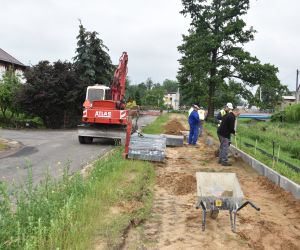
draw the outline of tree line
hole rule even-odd
[[[132,100],[136,101],[136,105],[143,106],[154,108],[158,108],[162,109],[166,108],[170,108],[165,105],[164,99],[164,95],[168,93],[173,93],[178,91],[178,82],[174,80],[165,79],[162,84],[158,83],[154,83],[151,78],[147,78],[147,80],[138,84],[130,84],[130,80],[128,79],[126,87],[126,96],[128,101]]]
[[[213,116],[214,110],[229,102],[239,105],[245,104],[254,105],[264,108],[273,108],[281,101],[281,97],[289,92],[287,86],[281,84],[277,76],[278,68],[269,63],[263,63],[244,49],[245,44],[254,40],[255,31],[252,27],[247,28],[243,17],[250,7],[249,0],[182,0],[183,9],[180,13],[186,16],[190,16],[190,28],[187,35],[183,35],[183,43],[177,47],[182,56],[179,60],[180,66],[177,76],[177,81],[167,79],[162,83],[154,83],[150,77],[144,82],[137,84],[132,84],[127,78],[126,91],[126,99],[135,100],[138,105],[164,108],[163,95],[168,92],[176,92],[179,86],[181,96],[180,105],[187,105],[195,103],[208,108],[208,116]],[[26,80],[26,84],[21,84],[15,76],[12,70],[7,71],[0,83],[0,110],[4,119],[9,119],[21,113],[31,116],[40,117],[46,127],[53,128],[76,125],[80,120],[86,87],[98,83],[109,85],[116,66],[112,64],[107,47],[99,37],[99,33],[87,31],[80,21],[75,55],[72,62],[64,61],[58,61],[51,63],[47,60],[41,61],[36,65],[28,67],[24,74]],[[254,86],[259,90],[255,94],[250,91]]]
[[[19,77],[14,72],[13,68],[7,70],[0,81],[0,110],[2,115],[2,119],[8,123],[12,121],[22,114],[32,117],[39,117],[47,128],[75,127],[80,121],[82,113],[82,103],[84,102],[87,86],[97,84],[103,84],[109,86],[116,66],[112,64],[111,59],[108,53],[108,48],[99,37],[98,33],[87,31],[80,21],[76,52],[72,62],[58,60],[52,63],[46,60],[41,61],[36,65],[28,67],[24,73],[26,83],[21,85]],[[169,91],[177,91],[178,82],[166,79],[162,85],[158,83],[154,84],[150,77],[146,81],[133,86],[127,78],[126,90],[126,97],[130,100],[135,100],[138,105],[153,106],[163,107],[163,95]]]

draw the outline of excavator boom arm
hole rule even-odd
[[[116,70],[115,69],[113,80],[111,86],[112,100],[115,101],[124,101],[125,93],[125,87],[127,72],[127,70],[128,56],[126,52],[123,52],[119,60],[119,64]]]

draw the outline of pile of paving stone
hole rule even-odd
[[[132,159],[136,159],[152,161],[163,161],[165,158],[165,154],[166,146],[182,146],[184,138],[183,136],[178,136],[162,134],[163,135],[157,135],[143,134],[135,133],[131,135],[129,147],[128,158]]]

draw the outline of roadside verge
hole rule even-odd
[[[79,172],[71,176],[68,172],[68,167],[61,169],[64,173],[61,180],[54,180],[49,174],[37,187],[33,186],[30,170],[27,182],[23,189],[12,194],[8,192],[5,183],[0,182],[0,208],[1,226],[4,230],[0,230],[0,249],[81,249],[106,248],[117,248],[123,244],[124,234],[129,227],[141,223],[149,212],[152,202],[152,193],[151,188],[154,181],[154,171],[152,165],[146,162],[126,160],[122,158],[123,147],[118,147],[96,161],[85,179]]]

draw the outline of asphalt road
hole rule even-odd
[[[113,145],[113,142],[98,139],[93,142],[93,144],[87,145],[78,144],[77,130],[12,130],[0,129],[0,137],[6,139],[11,139],[22,143],[24,147],[14,154],[0,159],[0,179],[6,181],[10,184],[14,183],[17,187],[27,179],[29,169],[32,169],[32,175],[34,184],[35,184],[42,180],[47,172],[48,171],[53,177],[61,176],[64,166],[69,166],[69,172],[72,173],[81,169],[90,162],[93,161],[112,149]],[[145,125],[153,121],[157,117],[151,116],[146,116],[139,119],[139,126]]]

